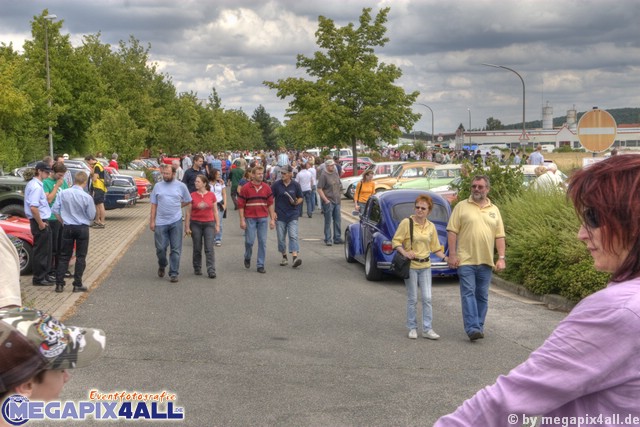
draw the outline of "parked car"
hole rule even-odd
[[[119,178],[115,175],[116,179],[112,177],[111,185],[107,189],[105,196],[105,200],[104,204],[105,210],[110,210],[118,208],[124,208],[124,207],[136,204],[138,196],[138,191],[135,185],[133,185],[126,179]]]
[[[15,245],[18,252],[20,264],[20,270],[21,274],[29,274],[32,270],[33,246],[34,240],[30,228],[30,224],[28,219],[16,216],[0,215],[0,226],[8,236],[13,237],[20,240],[21,245]]]
[[[124,175],[114,168],[106,166],[105,170],[111,173],[113,179],[122,179],[128,181],[130,185],[135,186],[137,190],[137,199],[141,199],[149,196],[151,191],[152,185],[146,178],[134,177],[128,175]]]
[[[396,161],[390,161],[388,162],[380,162],[372,164],[367,170],[370,170],[374,172],[373,180],[389,176],[398,166],[406,162]],[[341,184],[344,195],[349,199],[353,199],[357,182],[361,181],[361,176],[352,177],[345,178],[341,178]]]
[[[392,189],[395,184],[427,175],[428,170],[432,169],[439,163],[424,161],[419,161],[417,162],[411,162],[403,163],[401,167],[396,169],[392,174],[385,178],[375,180],[376,186],[375,184],[376,192],[378,192]]]
[[[383,279],[385,273],[388,274],[395,251],[392,246],[392,239],[401,220],[408,217],[413,213],[415,199],[420,195],[425,194],[430,196],[433,201],[433,208],[428,218],[436,226],[440,243],[443,245],[445,253],[448,253],[447,233],[446,228],[451,212],[451,206],[445,199],[434,193],[418,190],[393,190],[373,195],[368,201],[364,213],[360,218],[360,222],[349,225],[345,232],[344,252],[346,261],[350,263],[359,262],[364,264],[365,276],[369,281],[377,281]],[[455,275],[458,270],[449,268],[448,264],[432,254],[431,259],[432,276],[446,276]]]
[[[347,161],[342,164],[341,178],[345,178],[354,176],[353,165],[353,161]],[[354,175],[358,176],[362,175],[373,163],[366,161],[362,161],[358,158],[358,172]]]
[[[22,178],[10,177],[4,177],[0,177],[0,213],[3,214],[25,217],[24,208],[24,190],[26,183]],[[7,183],[3,178],[14,178],[22,181],[21,185],[19,186],[20,190],[16,190],[14,185]]]
[[[460,176],[462,164],[445,164],[435,166],[434,168],[429,170],[425,176],[403,182],[399,182],[392,187],[395,189],[415,189],[428,190],[448,184],[456,178]]]

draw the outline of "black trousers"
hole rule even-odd
[[[36,283],[45,281],[46,277],[50,270],[51,258],[52,253],[51,230],[47,220],[44,220],[46,227],[42,230],[39,229],[38,224],[34,219],[30,219],[30,229],[34,239],[33,250],[33,282]]]
[[[51,235],[52,255],[50,269],[49,274],[55,275],[57,270],[58,265],[61,252],[62,234],[63,226],[59,221],[55,220],[49,220],[49,226],[51,230]]]
[[[73,286],[83,286],[82,278],[86,265],[86,257],[89,245],[89,225],[65,225],[63,228],[61,254],[56,274],[56,284],[63,285],[65,273],[68,269],[69,263],[73,253],[75,244],[76,258]]]

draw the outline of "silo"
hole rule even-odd
[[[549,130],[553,129],[553,107],[549,106],[549,104],[547,101],[547,105],[542,108],[542,115],[543,119],[542,122],[542,126],[544,130]]]
[[[574,105],[574,107],[573,108],[567,111],[567,125],[570,130],[575,130],[577,126],[577,113]]]

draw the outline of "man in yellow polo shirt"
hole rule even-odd
[[[92,155],[86,155],[85,160],[89,165],[92,170],[92,193],[96,210],[96,216],[94,222],[90,227],[99,228],[105,228],[106,211],[104,206],[105,196],[107,189],[105,182],[105,173],[104,168],[98,160]]]
[[[474,341],[484,337],[484,324],[488,307],[488,293],[493,269],[502,270],[506,267],[505,256],[505,236],[504,227],[499,209],[487,198],[490,188],[490,182],[488,176],[474,176],[472,181],[470,198],[458,203],[452,213],[447,227],[448,235],[449,255],[448,262],[450,267],[457,268],[459,277],[464,328],[470,340]],[[498,253],[498,260],[494,265],[494,254],[496,248]]]

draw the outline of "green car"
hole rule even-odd
[[[449,164],[445,165],[439,165],[429,170],[425,176],[416,178],[408,181],[396,183],[393,187],[393,189],[413,189],[428,190],[448,184],[456,178],[460,176],[461,166],[460,164]]]

